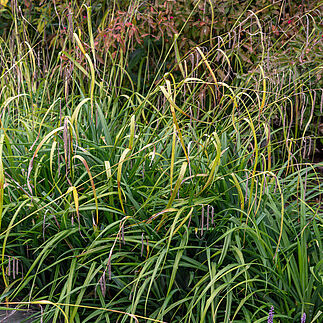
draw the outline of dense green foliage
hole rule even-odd
[[[320,322],[323,310],[322,201],[320,151],[322,147],[322,31],[319,1],[218,1],[167,1],[143,2],[133,1],[89,2],[41,1],[2,1],[0,5],[0,224],[1,267],[0,300],[3,306],[25,308],[30,304],[42,306],[34,321],[104,322],[266,322],[270,308],[274,306],[274,322],[300,322],[304,312],[307,322]]]

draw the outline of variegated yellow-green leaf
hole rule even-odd
[[[188,163],[186,162],[185,161],[182,165],[179,175],[174,188],[172,192],[171,197],[166,207],[166,208],[170,208],[180,187],[185,174]]]
[[[238,192],[239,197],[240,201],[240,205],[242,212],[244,209],[244,198],[241,187],[237,178],[235,174],[233,172],[231,175],[233,179],[234,183],[235,186]]]
[[[96,228],[95,229],[97,228],[99,222],[98,201],[96,191],[92,175],[89,167],[86,161],[83,157],[79,155],[75,155],[74,157],[73,155],[73,159],[77,158],[78,159],[81,161],[86,169],[87,172],[90,179],[91,184],[93,192],[96,208],[96,220],[95,224]]]
[[[209,176],[201,192],[200,193],[204,191],[212,182],[217,169],[220,163],[221,151],[221,143],[219,138],[216,132],[214,130],[213,136],[215,137],[216,145],[216,149],[217,153],[215,158],[212,162],[210,166],[210,171]]]
[[[117,173],[117,177],[118,193],[121,206],[124,213],[125,213],[125,210],[123,205],[121,189],[121,183],[122,167],[123,163],[126,158],[128,154],[131,151],[128,147],[122,154],[119,161]]]
[[[77,215],[78,221],[79,219],[79,201],[78,194],[77,190],[75,186],[72,186],[68,188],[68,192],[72,192],[73,194],[74,202]]]
[[[129,145],[129,149],[132,149],[133,147],[134,138],[135,132],[135,116],[134,114],[131,118],[130,127],[130,134]]]
[[[6,6],[9,1],[10,0],[0,0],[0,5],[5,6]]]
[[[179,138],[185,155],[188,162],[189,162],[188,154],[187,153],[184,142],[182,134],[178,124],[175,112],[175,110],[174,106],[176,106],[172,98],[171,97],[171,93],[168,91],[162,86],[160,86],[161,91],[162,91],[166,98],[169,102],[170,103],[171,111],[173,117],[173,121],[175,126],[178,133]]]

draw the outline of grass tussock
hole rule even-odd
[[[34,17],[30,9],[5,1],[0,6],[3,28],[0,40],[0,225],[1,268],[0,299],[2,308],[38,308],[34,321],[55,322],[263,322],[318,322],[322,316],[323,285],[322,280],[322,165],[320,152],[322,148],[322,61],[313,52],[321,55],[319,2],[286,12],[286,2],[261,7],[257,1],[239,5],[236,17],[224,7],[215,8],[212,1],[188,1],[185,10],[171,2],[169,12],[157,6],[167,19],[157,29],[154,6],[147,15],[148,4],[113,2],[110,7],[97,0],[91,5],[74,1],[67,5],[59,1],[53,6],[44,1],[42,14],[52,21],[52,27]],[[186,30],[193,18],[194,28],[206,28],[198,40]],[[117,27],[119,37],[111,38]],[[178,15],[170,16],[175,9],[181,11]],[[216,23],[224,14],[227,20]]]

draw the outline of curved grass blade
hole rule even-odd
[[[77,158],[78,159],[82,162],[85,167],[89,177],[91,184],[93,192],[94,200],[95,200],[96,212],[96,220],[94,224],[94,227],[95,231],[98,227],[99,221],[98,202],[95,186],[91,172],[89,167],[86,161],[83,157],[79,155],[75,155],[74,157],[73,155],[73,159]]]
[[[121,187],[121,183],[122,167],[125,160],[128,154],[131,150],[128,148],[124,150],[121,156],[118,164],[117,175],[117,179],[118,191],[119,199],[122,209],[123,213],[125,213],[125,211],[122,199]]]
[[[0,138],[0,232],[1,230],[2,216],[3,210],[3,206],[4,188],[4,172],[2,159],[2,155],[4,138],[4,134],[2,134]]]

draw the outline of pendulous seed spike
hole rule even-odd
[[[203,236],[204,230],[203,232],[204,226],[204,205],[202,205],[201,221],[201,236]]]
[[[124,224],[123,224],[121,229],[122,241],[125,246],[124,230]]]
[[[15,266],[16,266],[15,258],[13,258],[12,261],[12,276],[14,280],[16,276],[16,270]]]
[[[141,238],[141,258],[143,256],[144,246],[144,233],[142,233]]]
[[[9,278],[11,274],[11,258],[12,257],[8,256],[8,266],[7,269]]]

